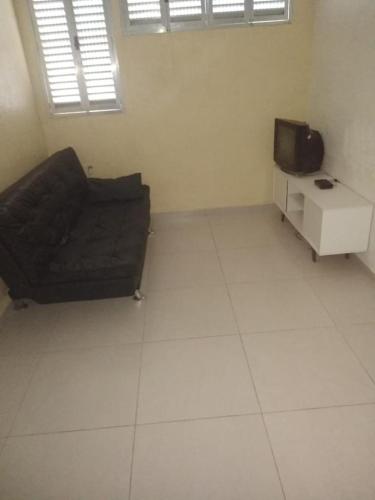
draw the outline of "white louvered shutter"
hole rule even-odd
[[[167,11],[169,26],[172,31],[196,26],[197,27],[205,25],[206,18],[205,5],[206,5],[205,0],[168,0],[167,5]]]
[[[116,107],[117,103],[117,98],[115,66],[113,59],[113,51],[110,45],[110,41],[104,8],[103,0],[73,0],[72,3],[77,36],[77,48],[79,51],[85,87],[90,108],[97,107]]]
[[[76,66],[73,55],[72,40],[69,31],[67,17],[63,0],[33,0],[32,5],[40,43],[40,47],[44,61],[46,77],[51,101],[55,108],[65,108],[71,105],[80,105],[81,101]]]
[[[211,14],[212,24],[240,24],[246,22],[245,15],[245,0],[212,0],[211,8],[212,10]]]
[[[211,18],[213,24],[235,24],[265,22],[283,21],[289,19],[289,0],[211,0]]]
[[[120,109],[119,94],[117,80],[117,66],[115,62],[114,51],[108,29],[108,21],[104,6],[104,0],[30,0],[39,39],[40,52],[44,62],[46,79],[52,113],[84,112]]]
[[[162,13],[161,5],[159,0],[124,0],[123,4],[125,9],[126,27],[127,32],[131,33],[144,32],[162,32],[166,30],[165,17]]]
[[[254,22],[268,21],[283,20],[288,18],[289,14],[289,0],[253,0],[253,18]]]

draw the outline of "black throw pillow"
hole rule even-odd
[[[143,196],[142,181],[140,172],[130,175],[121,177],[114,179],[104,179],[90,178],[88,179],[89,187],[89,192],[90,202],[95,203],[133,200]]]

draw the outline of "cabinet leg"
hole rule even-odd
[[[350,254],[348,253],[345,254],[345,259],[350,259]]]
[[[284,222],[285,220],[285,215],[283,212],[281,215],[281,221]]]
[[[317,255],[315,250],[313,248],[312,251],[312,258],[313,262],[317,262]]]

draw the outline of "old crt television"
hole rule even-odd
[[[322,138],[319,132],[310,129],[308,123],[282,119],[275,119],[274,147],[274,161],[285,172],[296,175],[302,175],[314,172],[320,170],[324,155],[324,146]]]

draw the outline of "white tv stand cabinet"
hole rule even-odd
[[[368,248],[373,208],[372,204],[350,189],[339,182],[335,182],[330,176],[321,173],[300,177],[287,174],[275,166],[274,171],[274,191],[273,198],[275,203],[280,209],[282,213],[282,221],[286,217],[296,229],[311,246],[314,260],[317,256],[340,254],[345,254],[365,252]],[[333,189],[323,190],[319,189],[313,182],[317,179],[329,179],[334,185]]]

